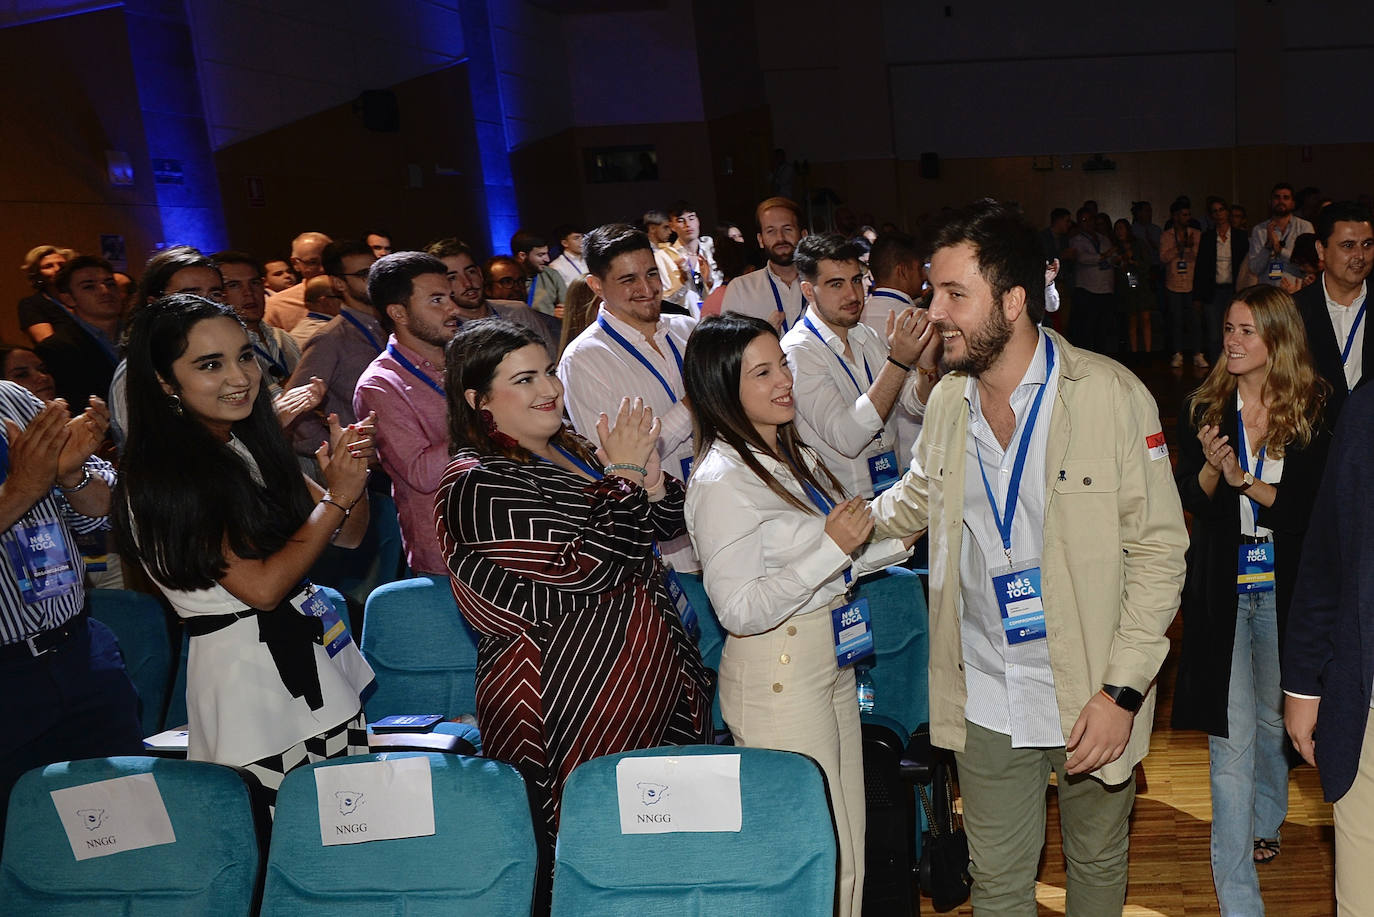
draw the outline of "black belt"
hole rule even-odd
[[[313,647],[322,643],[322,623],[317,617],[301,614],[290,601],[307,589],[305,583],[287,596],[275,609],[268,611],[249,609],[229,614],[189,617],[185,622],[189,636],[202,636],[222,629],[242,619],[256,616],[258,624],[258,638],[268,649],[283,685],[293,697],[303,697],[312,711],[324,706]]]
[[[80,613],[62,624],[7,645],[0,647],[0,662],[9,662],[40,657],[58,649],[69,640],[80,633],[86,626],[86,612],[84,608]]]

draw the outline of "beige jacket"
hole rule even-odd
[[[1062,729],[1066,739],[1084,706],[1104,683],[1130,687],[1147,694],[1122,757],[1092,773],[1109,786],[1125,782],[1148,750],[1155,700],[1152,684],[1170,647],[1165,632],[1179,607],[1188,537],[1167,451],[1156,447],[1153,457],[1145,440],[1162,431],[1155,400],[1136,376],[1112,360],[1075,348],[1048,329],[1055,345],[1061,374],[1049,431],[1042,582],[1049,650]],[[877,537],[897,537],[929,526],[931,576],[929,685],[931,734],[934,745],[959,751],[964,748],[966,687],[961,650],[959,587],[966,443],[969,407],[965,395],[968,377],[958,372],[942,379],[931,395],[913,466],[902,480],[874,501]]]

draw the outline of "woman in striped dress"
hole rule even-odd
[[[535,780],[549,841],[556,835],[559,797],[568,774],[584,760],[625,750],[706,741],[710,705],[707,674],[669,596],[654,543],[684,534],[684,485],[660,470],[655,448],[660,423],[641,402],[625,403],[613,423],[603,416],[598,428],[603,448],[598,451],[563,423],[563,389],[541,339],[534,332],[501,319],[467,323],[447,348],[447,380],[450,433],[456,453],[436,497],[438,527],[458,607],[480,636],[477,676],[477,714],[487,755],[522,766]]]

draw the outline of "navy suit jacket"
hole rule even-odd
[[[1316,759],[1326,801],[1336,801],[1348,791],[1357,774],[1374,681],[1374,483],[1369,472],[1374,451],[1374,387],[1365,386],[1348,398],[1336,430],[1325,473],[1310,520],[1289,614],[1281,668],[1283,690],[1321,697],[1316,728]]]
[[[1326,417],[1334,425],[1351,390],[1346,381],[1341,354],[1345,341],[1338,341],[1327,310],[1323,280],[1320,276],[1317,281],[1299,291],[1294,298],[1303,321],[1313,362],[1317,372],[1332,385]],[[1374,361],[1374,320],[1374,316],[1366,313],[1359,332],[1363,337],[1364,372],[1355,387],[1360,389],[1371,375],[1369,369]]]

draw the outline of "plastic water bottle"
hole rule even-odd
[[[858,665],[855,670],[855,675],[858,706],[861,714],[873,714],[875,707],[875,692],[869,665]]]

